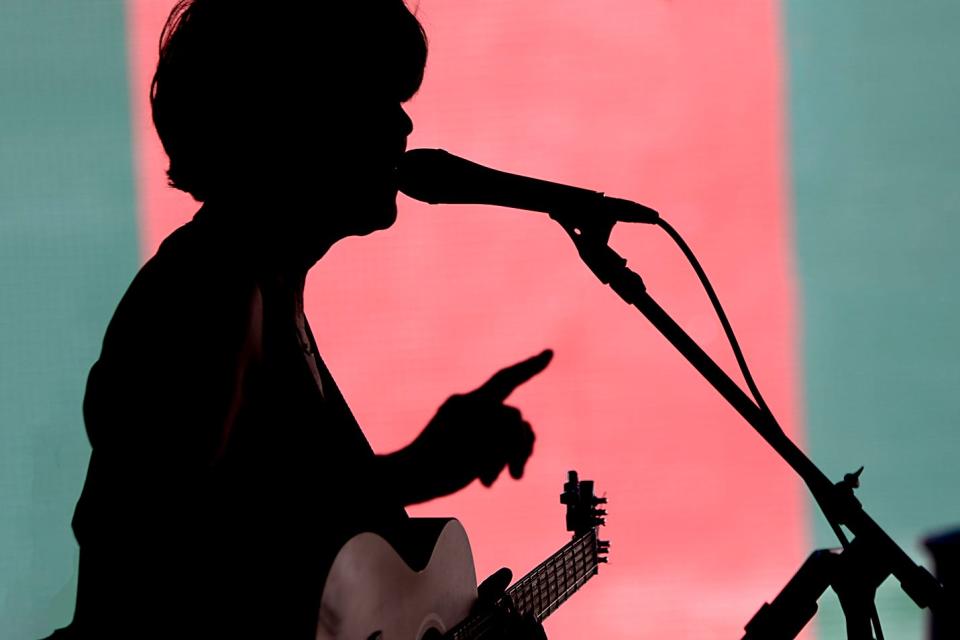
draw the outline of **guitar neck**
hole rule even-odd
[[[605,552],[597,538],[596,528],[573,540],[518,581],[506,591],[505,595],[510,597],[515,610],[524,615],[532,614],[538,621],[542,621],[555,611],[592,577],[597,574],[599,563],[606,560],[600,556]],[[455,640],[466,640],[482,637],[489,629],[490,620],[488,616],[476,616],[455,627],[446,637]]]
[[[511,599],[517,611],[525,615],[530,613],[540,622],[555,611],[592,577],[597,574],[598,565],[601,561],[596,528],[570,542],[508,589],[506,593]]]

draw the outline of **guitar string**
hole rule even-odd
[[[597,574],[599,563],[588,566],[584,565],[585,573],[574,581],[571,586],[566,589],[544,608],[538,612],[534,609],[534,615],[538,622],[543,620],[573,594],[580,589],[584,583]],[[451,638],[481,638],[493,629],[497,620],[491,615],[487,614],[476,619],[472,623],[462,628],[451,630]]]
[[[549,598],[553,596],[550,591],[557,591],[558,575],[563,577],[565,583],[568,574],[573,574],[572,578],[576,579],[581,567],[585,568],[587,563],[595,561],[596,553],[587,554],[588,548],[579,548],[572,551],[571,555],[565,554],[559,561],[533,572],[517,588],[508,594],[513,598],[515,607],[522,612],[529,605],[531,609],[536,609],[545,594]],[[587,555],[595,556],[588,560]]]
[[[528,603],[534,609],[542,599],[545,591],[548,598],[552,597],[551,590],[556,591],[556,586],[559,581],[558,576],[563,577],[565,583],[570,574],[575,580],[581,568],[585,568],[588,562],[594,562],[596,553],[588,554],[586,549],[578,549],[568,557],[566,554],[560,567],[556,564],[548,566],[534,574],[521,587],[514,596],[516,608],[522,611]],[[594,556],[588,559],[587,555]]]
[[[589,531],[582,536],[570,542],[549,558],[536,567],[526,576],[522,579],[512,588],[508,590],[508,594],[519,589],[536,575],[540,571],[549,565],[555,564],[557,560],[569,551],[577,552],[585,549],[588,545],[586,540],[592,536],[596,536],[596,528]],[[585,548],[583,549],[575,549],[579,545]]]
[[[552,597],[551,590],[557,591],[558,575],[564,578],[564,583],[567,583],[568,574],[572,573],[575,580],[581,566],[585,569],[587,562],[596,562],[596,544],[578,544],[560,554],[555,562],[550,563],[533,571],[519,583],[507,594],[516,598],[515,603],[517,610],[523,610],[528,603],[532,609],[536,610],[544,594],[544,586],[547,598]],[[579,543],[587,540],[578,540]],[[591,556],[588,561],[587,555]]]
[[[599,564],[594,564],[585,575],[579,579],[569,588],[562,593],[541,612],[536,615],[537,620],[541,621],[551,613],[551,607],[555,611],[555,605],[558,607],[584,584],[588,580],[592,577],[597,574]]]
[[[549,558],[535,567],[529,574],[514,585],[514,589],[519,587],[530,579],[536,573],[548,565],[552,564],[567,552],[575,549],[576,546],[585,542],[590,535],[596,532],[592,530],[582,536],[570,542]]]
[[[588,551],[592,551],[590,561],[596,563],[596,550],[597,530],[595,526],[582,536],[571,541],[538,566],[506,592],[512,599],[515,595],[524,605],[529,600],[529,605],[535,612],[537,608],[534,599],[534,589],[538,587],[538,579],[541,573],[553,568],[556,577],[557,567],[559,563],[560,574],[564,576],[566,585],[567,567],[572,565],[574,579],[581,565],[586,570],[582,577],[575,579],[574,583],[537,615],[538,621],[543,612],[580,588],[585,581],[596,574],[597,564],[587,567],[585,562]],[[491,622],[492,618],[487,614],[462,623],[449,631],[448,638],[465,638],[474,631],[486,633],[481,627]],[[542,595],[541,589],[537,589],[536,595]]]
[[[588,568],[587,573],[580,578],[569,588],[549,605],[548,607],[535,616],[539,623],[551,613],[550,607],[561,604],[597,573],[598,564],[595,564]],[[494,630],[494,624],[496,621],[493,617],[488,615],[483,617],[477,621],[476,626],[472,626],[469,630],[471,635],[461,635],[459,632],[451,637],[455,638],[472,638],[481,639],[488,633]]]

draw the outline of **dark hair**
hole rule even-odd
[[[242,165],[242,158],[265,158],[270,154],[248,153],[251,148],[262,152],[283,134],[294,134],[297,118],[316,117],[308,99],[316,90],[330,98],[357,91],[388,92],[402,103],[411,97],[421,85],[428,46],[422,26],[401,0],[266,3],[255,0],[180,0],[169,15],[160,40],[160,55],[150,94],[154,124],[170,161],[167,173],[170,185],[202,201],[231,180],[249,180],[251,176],[237,177],[238,170],[258,178],[262,167]]]

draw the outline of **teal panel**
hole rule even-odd
[[[0,621],[0,636],[12,639],[41,637],[71,619],[74,604],[77,550],[70,527],[73,506],[81,488],[89,451],[80,413],[86,373],[97,354],[107,319],[138,263],[138,248],[133,189],[124,16],[121,0],[5,0],[0,19],[0,331]]]
[[[866,0],[788,0],[784,6],[789,69],[790,141],[798,265],[801,282],[807,434],[812,456],[833,479],[864,464],[863,488],[858,492],[868,511],[917,559],[931,565],[918,542],[929,531],[960,524],[960,405],[955,401],[960,389],[960,259],[955,248],[960,239],[960,74],[959,4],[953,0],[909,2]],[[877,598],[887,638],[925,638],[923,617],[890,579]],[[831,603],[820,617],[822,638],[844,638],[841,613]],[[836,546],[818,513],[814,515],[818,546]]]

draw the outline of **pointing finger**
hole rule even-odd
[[[485,395],[498,402],[502,402],[519,386],[544,370],[551,360],[553,355],[552,350],[548,349],[535,356],[500,370],[478,389],[477,393]]]

